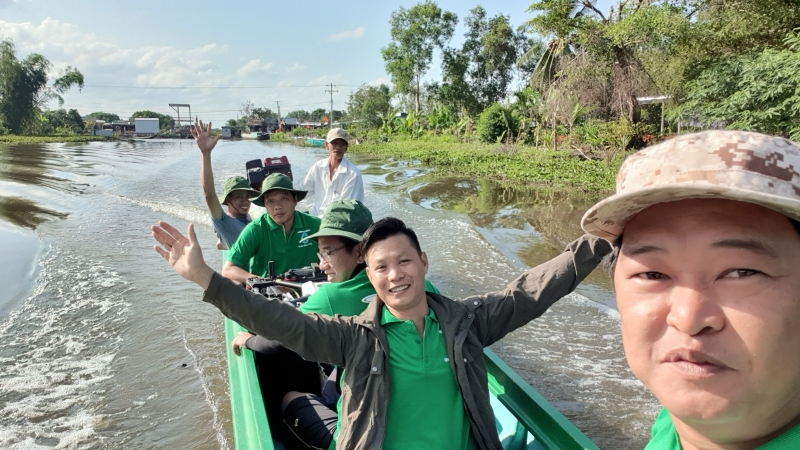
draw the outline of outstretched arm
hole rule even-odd
[[[211,163],[211,152],[219,140],[222,136],[221,134],[215,137],[210,137],[211,123],[210,121],[205,129],[202,122],[195,122],[194,128],[190,130],[201,152],[201,184],[205,201],[212,216],[217,219],[221,219],[224,213],[214,188],[214,181]]]
[[[467,305],[474,308],[475,316],[474,329],[485,346],[489,346],[509,333],[541,315],[557,301],[573,291],[581,281],[589,275],[612,249],[607,241],[587,234],[568,245],[562,254],[529,270],[510,283],[505,290],[467,298]]]
[[[151,227],[153,235],[160,245],[154,246],[155,250],[169,262],[175,272],[206,290],[204,300],[219,308],[226,316],[261,336],[281,341],[287,347],[297,352],[306,359],[345,366],[348,344],[354,340],[355,327],[348,318],[319,316],[315,314],[305,315],[293,306],[278,299],[265,297],[247,290],[234,282],[218,275],[205,262],[192,224],[187,228],[188,239],[166,222],[161,221],[157,226]]]
[[[195,233],[193,222],[188,225],[187,233],[189,238],[184,237],[179,231],[164,221],[160,221],[158,225],[151,227],[152,235],[161,246],[155,245],[154,249],[169,262],[175,272],[184,278],[197,284],[204,289],[207,289],[214,271],[205,262],[202,256],[202,252]]]

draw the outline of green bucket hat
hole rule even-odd
[[[278,173],[273,173],[265,178],[262,184],[261,193],[249,200],[253,203],[264,208],[264,196],[268,191],[277,189],[288,191],[296,195],[297,201],[303,200],[307,196],[307,191],[298,190],[294,190],[292,181],[288,176]]]
[[[223,193],[219,198],[221,204],[224,204],[229,194],[234,191],[246,191],[253,195],[257,195],[260,193],[256,190],[252,189],[248,181],[243,177],[239,176],[235,176],[227,179],[224,186]]]
[[[357,200],[339,200],[333,202],[328,205],[321,220],[320,228],[318,232],[305,238],[315,240],[321,236],[338,236],[348,238],[355,241],[360,241],[364,233],[373,223],[372,215],[367,207]]]

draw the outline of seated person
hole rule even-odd
[[[254,204],[267,208],[267,213],[250,223],[242,232],[239,238],[231,248],[221,275],[244,284],[248,278],[268,276],[268,262],[274,261],[276,275],[295,268],[305,267],[317,261],[316,247],[305,238],[319,231],[320,219],[296,210],[297,203],[305,197],[307,192],[293,189],[292,181],[285,174],[272,173],[263,180],[261,195],[251,199]]]
[[[623,346],[631,370],[664,406],[653,426],[648,450],[749,449],[800,449],[800,308],[800,146],[784,139],[750,132],[730,131],[707,131],[674,138],[631,155],[618,171],[617,193],[592,207],[583,218],[583,230],[615,243],[615,259],[612,274],[621,321]]]
[[[214,229],[219,239],[217,249],[229,249],[233,244],[247,224],[252,221],[248,213],[251,205],[250,197],[259,195],[258,191],[252,189],[246,179],[240,176],[231,177],[226,180],[222,196],[218,198],[215,191],[211,160],[211,152],[221,137],[221,134],[215,137],[210,136],[211,122],[204,128],[201,120],[191,130],[192,135],[201,151],[201,183],[205,200],[211,217]],[[228,206],[224,211],[221,205]]]
[[[501,291],[469,297],[460,301],[424,291],[428,260],[413,231],[397,218],[386,218],[374,223],[364,234],[361,247],[367,266],[365,271],[377,294],[361,315],[348,317],[304,314],[285,302],[256,294],[217,274],[205,263],[192,224],[188,228],[189,239],[165,222],[151,228],[159,245],[154,248],[180,275],[205,289],[204,300],[218,307],[226,316],[261,335],[278,340],[307,359],[345,367],[335,441],[339,448],[476,448],[501,449],[489,397],[483,349],[542,314],[559,299],[573,291],[612,249],[607,242],[592,236],[581,238],[571,243],[561,255],[524,273]],[[331,443],[331,429],[323,427],[317,441]],[[296,429],[310,428],[313,424],[298,423]]]

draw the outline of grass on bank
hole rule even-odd
[[[35,136],[5,135],[0,135],[0,143],[63,143],[84,142],[103,141],[118,140],[117,138],[111,137],[88,135],[71,135]]]
[[[442,172],[468,176],[481,177],[521,184],[544,184],[556,187],[573,187],[588,191],[608,191],[614,189],[616,174],[622,162],[622,157],[609,161],[581,159],[563,151],[556,151],[526,146],[493,144],[437,142],[414,140],[403,140],[381,143],[369,143],[349,146],[348,151],[352,153],[381,155],[404,160],[416,160],[436,168]]]

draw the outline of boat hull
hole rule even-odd
[[[254,132],[250,133],[246,133],[242,132],[241,139],[246,140],[269,140],[270,138],[270,134],[268,133]]]
[[[305,139],[304,143],[307,145],[316,147],[320,147],[324,146],[325,140],[323,139],[311,138],[313,139]]]

